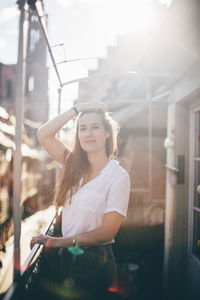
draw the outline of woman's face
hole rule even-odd
[[[78,123],[78,136],[80,143],[82,149],[88,153],[91,152],[96,152],[101,150],[105,151],[105,147],[106,139],[110,136],[109,132],[105,130],[101,117],[98,113],[92,112],[90,113],[86,113],[81,116]]]

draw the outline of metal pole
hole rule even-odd
[[[20,16],[19,25],[19,31],[18,54],[16,84],[15,114],[16,119],[15,132],[15,144],[13,166],[13,208],[14,230],[14,281],[17,281],[19,279],[21,266],[20,247],[21,221],[21,207],[20,203],[21,189],[21,171],[22,157],[21,152],[22,134],[22,130],[24,105],[25,67],[25,45],[24,41],[25,37],[24,31],[25,27],[25,11],[24,7],[25,3],[25,0],[20,0],[19,3]]]
[[[58,110],[57,111],[59,115],[61,111],[61,99],[62,87],[59,87],[58,90]]]
[[[148,184],[149,194],[148,196],[150,202],[152,199],[152,105],[151,90],[150,83],[149,79],[147,79],[146,84],[147,91],[146,98],[148,105]]]
[[[62,87],[59,87],[58,90],[58,105],[57,114],[60,114],[61,112],[61,99],[62,91]],[[57,134],[58,139],[60,136],[60,130]]]
[[[58,106],[57,113],[60,114],[61,112],[61,99],[62,87],[59,87],[58,90]],[[59,166],[58,168],[58,163],[56,163],[56,182],[58,178]],[[57,134],[57,137],[60,138],[60,130]]]

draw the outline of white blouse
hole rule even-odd
[[[85,184],[82,188],[81,185],[84,178],[81,178],[78,191],[72,196],[71,204],[66,200],[62,213],[62,236],[70,236],[90,231],[101,226],[103,219],[105,213],[115,211],[126,217],[128,206],[130,191],[130,178],[127,172],[120,166],[118,161],[111,159],[98,176]]]

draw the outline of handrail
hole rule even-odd
[[[44,246],[38,243],[36,243],[32,249],[26,260],[23,265],[21,269],[21,276],[23,276],[24,272],[28,269],[32,262],[38,252],[39,249],[43,250],[42,249],[43,247]],[[47,225],[45,229],[40,233],[42,234],[47,234],[54,221],[57,216],[58,212],[57,208],[54,216],[50,223],[50,224]]]
[[[20,280],[28,269],[31,264],[38,253],[38,250],[41,249],[42,251],[43,247],[44,246],[38,243],[36,244],[35,244],[27,258],[23,265],[21,269],[19,281],[14,281],[11,286],[8,290],[4,296],[3,300],[9,300],[14,299],[16,292],[17,292],[20,281]],[[56,211],[51,221],[42,232],[43,234],[47,234],[55,219],[60,212],[59,209],[56,209]],[[16,299],[18,299],[17,297]]]
[[[6,293],[3,299],[4,300],[10,300],[14,294],[16,290],[18,285],[17,286],[17,282],[13,282],[13,283]]]

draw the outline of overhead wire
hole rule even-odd
[[[47,22],[46,17],[44,13],[44,9],[41,0],[37,0],[35,3],[35,7],[36,15],[37,15],[40,26],[43,33],[44,39],[46,43],[47,47],[48,48],[50,57],[54,66],[55,71],[59,82],[60,83],[60,87],[62,87],[62,82],[58,69],[56,65],[55,59],[52,52],[49,42],[49,40],[47,32],[47,25],[46,27]]]

